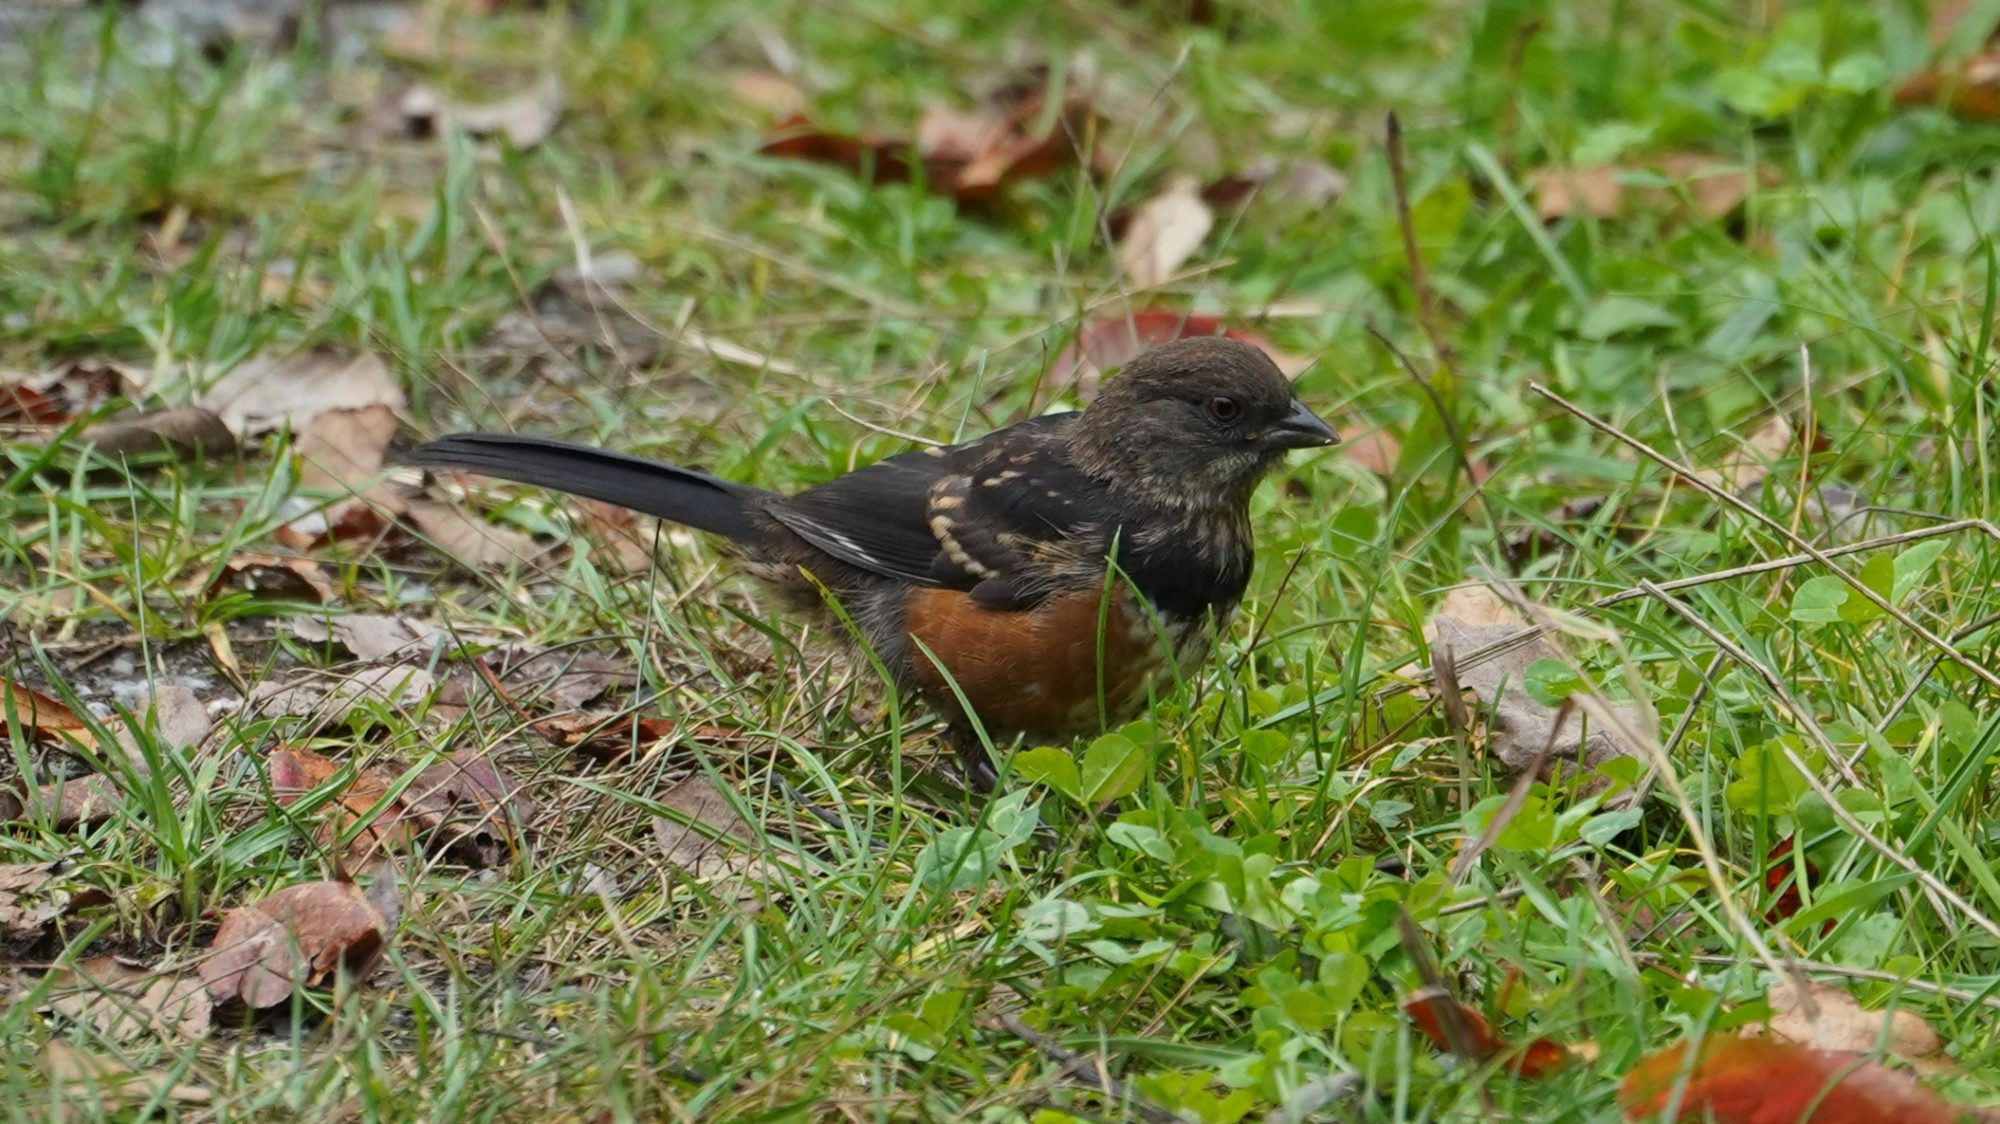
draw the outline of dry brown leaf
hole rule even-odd
[[[615,686],[632,686],[639,673],[630,660],[564,648],[540,650],[524,646],[515,646],[486,653],[478,660],[513,705],[547,704],[563,710],[574,710],[591,703]],[[464,668],[449,677],[437,696],[440,703],[464,706],[491,689],[487,674],[475,668]]]
[[[353,494],[362,490],[382,471],[385,455],[398,425],[395,409],[385,402],[362,407],[326,410],[305,424],[293,449],[302,465],[298,486],[307,491]]]
[[[323,348],[282,355],[260,355],[238,366],[206,393],[201,404],[215,413],[236,435],[250,436],[289,426],[294,433],[303,433],[321,414],[337,410],[363,410],[381,405],[400,412],[406,400],[381,357],[369,353],[349,355]]]
[[[76,1103],[110,1107],[163,1103],[179,1105],[207,1105],[213,1101],[212,1093],[200,1086],[174,1083],[166,1073],[141,1073],[121,1060],[79,1050],[58,1039],[51,1039],[43,1045],[40,1058],[40,1071],[44,1078],[63,1089],[65,1098]]]
[[[1545,222],[1556,221],[1577,214],[1585,214],[1601,221],[1619,216],[1623,211],[1624,187],[1619,178],[1619,169],[1609,166],[1575,170],[1548,169],[1535,176],[1533,187],[1539,217]]]
[[[389,665],[366,667],[342,677],[313,672],[285,682],[264,682],[252,690],[244,706],[250,714],[267,717],[283,716],[316,717],[325,724],[342,721],[359,706],[370,700],[396,708],[413,707],[433,690],[436,677],[424,668]]]
[[[534,567],[548,558],[554,547],[542,545],[526,534],[486,522],[460,508],[437,501],[414,499],[409,501],[402,516],[439,554],[462,566],[472,569],[504,569],[520,566]]]
[[[680,724],[670,719],[622,712],[597,711],[553,715],[535,721],[531,726],[537,733],[566,748],[602,759],[615,759],[635,750],[642,750],[680,732]],[[698,727],[690,736],[717,742],[735,739],[733,732],[717,727]]]
[[[473,866],[493,866],[514,853],[524,832],[534,821],[536,806],[519,785],[481,752],[461,749],[446,760],[424,768],[411,782],[402,796],[409,818],[425,829],[437,832],[439,844],[460,854]]]
[[[407,818],[403,800],[383,801],[391,786],[390,777],[380,768],[359,768],[346,786],[335,794],[318,838],[323,845],[332,846],[341,836],[349,836],[350,857],[362,862],[376,854],[405,844],[414,837],[414,826]],[[330,781],[342,767],[330,759],[303,748],[283,747],[270,751],[265,762],[274,798],[282,805],[291,805]]]
[[[1342,426],[1340,433],[1343,458],[1376,475],[1387,477],[1393,475],[1401,454],[1400,442],[1383,427],[1364,425]]]
[[[115,460],[163,451],[186,458],[221,457],[236,449],[236,438],[215,414],[197,406],[126,415],[90,426],[79,435],[79,444],[91,446],[99,457]]]
[[[1792,984],[1781,982],[1770,987],[1766,998],[1773,1012],[1766,1025],[1774,1037],[1823,1050],[1863,1054],[1884,1050],[1930,1077],[1957,1071],[1958,1066],[1944,1051],[1944,1041],[1919,1015],[1904,1009],[1877,1012],[1866,1010],[1845,990],[1827,983],[1807,983],[1805,997]]]
[[[393,924],[359,886],[346,881],[321,881],[287,887],[260,901],[228,911],[211,943],[211,953],[197,969],[201,980],[218,1003],[238,1001],[258,1010],[286,1001],[297,986],[320,987],[343,967],[358,977],[366,974],[384,947]]]
[[[2000,50],[1995,50],[1995,36],[1989,31],[1986,48],[1958,62],[1942,61],[1912,75],[1899,85],[1894,94],[1894,103],[1900,107],[1937,106],[1963,118],[1979,121],[2000,121]],[[1949,23],[1934,21],[1932,28],[1934,46],[1952,36],[1965,12],[1961,9]]]
[[[143,369],[101,359],[82,359],[45,372],[0,371],[0,425],[61,426],[93,412],[115,397],[133,398],[146,386],[149,377]]]
[[[63,829],[107,819],[124,803],[123,791],[108,777],[92,775],[66,780],[48,794],[49,785],[26,784],[16,815],[30,815],[46,801],[53,800],[53,826]],[[145,731],[162,751],[180,751],[200,742],[214,725],[200,698],[183,685],[154,685],[147,707],[134,713],[138,728]],[[124,767],[143,777],[148,771],[146,755],[141,752],[138,732],[121,715],[105,722]]]
[[[205,592],[211,598],[224,589],[234,589],[249,593],[254,597],[325,604],[337,599],[337,590],[319,562],[310,558],[258,553],[248,553],[232,557]]]
[[[329,621],[300,616],[291,618],[291,630],[295,636],[310,644],[337,643],[357,659],[369,663],[424,660],[448,634],[434,626],[400,616],[369,613],[351,613],[332,616]]]
[[[1713,1035],[1680,1043],[1641,1059],[1621,1081],[1620,1098],[1628,1121],[1659,1121],[1672,1106],[1675,1120],[1719,1124],[1789,1124],[1810,1121],[1814,1124],[1993,1124],[2000,1112],[1945,1102],[1907,1075],[1857,1055],[1819,1050],[1766,1038]]]
[[[1797,443],[1796,431],[1788,418],[1782,415],[1772,415],[1745,440],[1732,446],[1716,469],[1702,471],[1699,475],[1709,483],[1737,495],[1744,495],[1759,486],[1769,474],[1774,464],[1795,450]]]
[[[139,725],[150,733],[161,747],[170,750],[182,750],[199,743],[213,728],[213,720],[206,706],[192,690],[180,684],[157,684],[152,686],[146,708],[133,714]],[[142,756],[132,730],[122,718],[114,718],[107,723],[108,728],[133,765],[143,769]]]
[[[775,71],[762,69],[737,69],[727,75],[727,84],[733,96],[739,101],[780,118],[788,117],[804,112],[806,105],[805,95],[794,83]]]
[[[1204,242],[1214,223],[1214,212],[1203,197],[1200,184],[1191,175],[1176,176],[1166,189],[1137,206],[1117,247],[1116,258],[1128,284],[1136,288],[1150,288],[1168,281]]]
[[[1528,623],[1492,589],[1474,584],[1453,589],[1424,631],[1432,649],[1450,657],[1459,684],[1476,696],[1489,719],[1487,750],[1511,768],[1524,769],[1545,758],[1550,767],[1568,763],[1588,769],[1618,757],[1639,755],[1639,748],[1626,745],[1598,723],[1586,724],[1580,712],[1563,713],[1534,699],[1522,687],[1525,671],[1536,660],[1559,656],[1547,639],[1540,636],[1477,663],[1466,662],[1471,654],[1501,640],[1512,640]],[[1623,706],[1615,708],[1631,728],[1644,729],[1636,711]]]
[[[1724,218],[1743,204],[1754,187],[1751,171],[1716,157],[1690,152],[1674,152],[1638,158],[1629,166],[1606,165],[1583,169],[1546,169],[1535,176],[1532,183],[1538,212],[1543,221],[1555,221],[1581,214],[1603,221],[1624,217],[1632,204],[1639,203],[1654,211],[1670,212],[1680,208],[1680,193],[1684,191],[1694,214],[1707,219]],[[1761,167],[1756,182],[1770,187],[1777,182],[1775,171]],[[1627,180],[1666,180],[1666,187]]]
[[[870,174],[875,182],[904,182],[913,178],[908,154],[913,146],[929,187],[967,204],[985,201],[1011,183],[1047,176],[1065,167],[1096,164],[1094,152],[1080,159],[1080,147],[1091,144],[1094,133],[1090,103],[1079,91],[1067,90],[1050,126],[1039,131],[1047,92],[1040,84],[1011,88],[975,111],[938,107],[925,112],[917,126],[914,146],[899,137],[842,134],[816,129],[801,115],[793,115],[777,127],[777,135],[762,148],[763,153],[837,165],[857,174]]]
[[[656,816],[653,821],[654,837],[664,859],[697,880],[734,874],[767,879],[779,872],[757,854],[758,835],[726,796],[701,772],[684,778],[659,798],[661,803],[681,816]]]
[[[68,864],[61,861],[0,865],[0,939],[19,941],[38,939],[53,922],[76,909],[103,904],[110,900],[103,892],[93,888],[71,891],[57,884]]]
[[[74,1022],[87,1025],[114,1042],[127,1043],[149,1034],[168,1040],[198,1041],[206,1037],[211,1026],[212,1002],[202,983],[196,978],[154,970],[111,956],[97,956],[80,961],[72,968],[59,971],[46,1009]]]
[[[87,744],[94,744],[94,738],[84,720],[59,701],[43,693],[11,679],[0,677],[0,736],[4,736],[10,728],[10,722],[18,721],[29,736],[49,744],[63,745],[65,736]]]
[[[599,501],[581,499],[576,506],[588,526],[600,533],[592,538],[606,549],[593,553],[596,558],[608,558],[620,573],[636,574],[648,571],[652,565],[655,536],[658,520],[640,515],[628,509]]]
[[[479,140],[505,139],[512,148],[523,151],[535,147],[551,135],[561,120],[566,99],[560,81],[550,74],[522,93],[490,103],[461,103],[442,97],[427,86],[415,86],[404,94],[398,106],[404,132],[414,139],[425,139],[448,132],[458,132]]]

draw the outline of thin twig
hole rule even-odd
[[[1827,803],[1832,814],[1845,828],[1888,861],[1911,875],[1935,898],[1951,905],[1988,934],[2000,939],[2000,926],[1919,864],[1876,835],[1838,799],[1837,795],[1793,749],[1780,743],[1787,761],[1800,773],[1810,788]],[[1688,621],[1731,657],[1759,676],[1794,709],[1795,718],[1825,754],[1856,787],[1863,787],[1812,714],[1796,704],[1770,671],[1727,638],[1685,604],[1654,587],[1648,591]],[[1943,911],[1937,900],[1932,903]]]
[[[1392,111],[1386,117],[1385,146],[1395,208],[1416,301],[1419,323],[1432,346],[1439,363],[1450,374],[1452,369],[1451,352],[1444,340],[1438,317],[1436,295],[1430,284],[1416,238],[1408,190],[1405,154],[1399,117]]]
[[[1108,1073],[1102,1055],[1077,1053],[1029,1026],[1016,1015],[1007,1012],[996,1019],[1002,1028],[1031,1045],[1047,1059],[1060,1063],[1063,1076],[1095,1089],[1121,1107],[1128,1109],[1147,1121],[1163,1124],[1177,1124],[1180,1118],[1133,1091]]]
[[[1802,553],[1825,568],[1877,608],[1995,689],[2000,689],[2000,675],[1953,647],[1948,641],[1908,615],[1854,574],[1832,564],[1831,556],[1745,500],[1701,477],[1698,473],[1572,403],[1539,383],[1529,382],[1529,388],[1592,427],[1646,456],[1707,495],[1732,507],[1784,538]]]

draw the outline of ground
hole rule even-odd
[[[286,6],[25,4],[0,23],[0,663],[7,682],[1,868],[0,1099],[22,1118],[314,1119],[1621,1120],[1620,1081],[1651,1054],[1694,1037],[1832,1033],[1954,1103],[2000,1105],[2000,881],[1994,866],[1996,476],[1991,88],[1957,77],[1994,22],[1989,5],[1462,2],[846,0],[812,5],[431,2]],[[1072,745],[1019,747],[994,793],[965,795],[930,719],[732,578],[717,544],[528,489],[398,470],[383,449],[467,426],[583,439],[783,490],[1087,398],[1131,347],[1139,336],[1230,330],[1269,346],[1347,444],[1292,460],[1254,499],[1259,564],[1243,612],[1211,662],[1132,726]],[[215,970],[257,901],[318,895],[276,942],[285,967],[265,993]],[[93,808],[42,806],[64,779],[99,785]],[[99,425],[137,411],[141,440],[121,459]],[[106,1019],[106,996],[158,1025]]]

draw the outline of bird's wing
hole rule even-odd
[[[1039,544],[1057,543],[1075,521],[1067,517],[1063,500],[1073,495],[1081,479],[1062,453],[1067,429],[1076,415],[1053,415],[1028,420],[968,443],[902,454],[790,497],[768,502],[766,508],[782,524],[833,557],[863,570],[930,586],[970,590],[996,606],[1020,601],[1026,594],[1000,595],[1002,585],[1029,587],[1023,569]],[[1080,510],[1080,500],[1068,498],[1068,510]]]

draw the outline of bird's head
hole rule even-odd
[[[1180,509],[1246,504],[1251,491],[1288,451],[1338,444],[1336,432],[1297,398],[1289,381],[1265,352],[1255,346],[1225,337],[1202,337],[1170,342],[1134,358],[1108,383],[1078,421],[1076,444],[1078,466],[1151,502]]]

